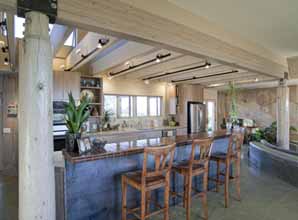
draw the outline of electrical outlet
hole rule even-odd
[[[3,133],[6,134],[10,134],[11,132],[11,128],[3,128]]]

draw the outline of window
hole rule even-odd
[[[104,95],[104,110],[107,111],[112,111],[115,117],[121,118],[134,117],[159,116],[161,115],[161,97],[155,96],[141,96],[119,95]]]
[[[145,96],[137,96],[136,99],[136,116],[147,116],[148,114],[148,109],[147,105],[148,105],[147,101],[147,97]]]
[[[128,96],[118,96],[119,104],[119,115],[117,116],[122,117],[131,117],[132,115],[132,105],[133,107],[132,102],[132,97]]]
[[[149,116],[159,116],[160,114],[160,97],[149,97]]]
[[[76,45],[76,35],[75,31],[72,31],[69,36],[64,43],[65,46],[75,47]]]
[[[25,24],[25,18],[20,18],[22,17],[15,16],[14,27],[15,37],[18,38],[23,38],[24,36],[23,32],[25,31],[24,22]],[[53,26],[53,24],[49,24],[49,33],[51,33]]]
[[[215,101],[213,101],[207,100],[209,101],[205,102],[207,105],[207,125],[208,131],[214,131],[215,129],[215,121],[216,123],[215,114],[216,113],[215,106]]]
[[[117,113],[117,96],[111,95],[105,95],[104,98],[104,109],[105,111],[109,111],[113,113],[114,115],[114,117]]]

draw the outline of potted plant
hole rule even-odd
[[[236,88],[234,84],[235,83],[229,83],[229,94],[231,98],[231,102],[230,111],[229,113],[230,121],[232,124],[232,128],[238,125],[238,117],[237,100]]]
[[[80,101],[78,105],[76,105],[75,101],[71,93],[68,94],[69,100],[65,108],[66,112],[65,118],[68,131],[66,135],[66,150],[70,152],[78,152],[78,146],[77,141],[80,137],[81,136],[80,132],[82,124],[86,121],[87,121],[90,114],[89,110],[88,109],[90,102],[90,101],[87,96],[83,96]]]

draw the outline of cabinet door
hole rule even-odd
[[[71,92],[75,100],[79,100],[80,98],[80,73],[76,72],[64,72],[64,99],[67,100],[68,100],[68,93]]]
[[[55,71],[53,75],[53,100],[58,101],[60,101],[64,99],[64,72],[57,72]]]

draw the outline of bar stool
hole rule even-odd
[[[244,138],[244,133],[242,132],[237,132],[239,133],[234,133],[230,136],[229,141],[228,148],[226,153],[217,153],[211,154],[210,160],[215,161],[217,167],[216,178],[209,178],[209,180],[216,182],[216,192],[220,191],[219,190],[219,185],[224,185],[225,207],[227,208],[229,204],[229,181],[231,180],[235,180],[236,182],[237,199],[240,201],[241,200],[240,191],[240,178],[241,156],[241,148],[243,144]],[[235,163],[236,174],[233,177],[230,173],[230,165],[232,164]],[[225,171],[223,172],[220,171],[220,166],[221,164],[225,164]],[[224,176],[225,177],[224,181],[220,180],[220,176]]]
[[[169,145],[160,147],[148,147],[144,148],[144,155],[143,166],[142,170],[128,173],[122,175],[122,220],[126,220],[128,214],[132,214],[137,218],[143,220],[152,216],[159,213],[164,212],[164,220],[169,220],[169,200],[170,178],[170,174],[174,157],[175,148],[176,144]],[[150,192],[159,188],[164,188],[164,208],[158,204],[155,204],[160,209],[149,214],[150,204]],[[133,209],[127,209],[127,185],[129,185],[141,192],[141,206]],[[148,155],[152,155],[154,157],[155,169],[147,169]],[[140,211],[140,214],[137,212]]]
[[[171,192],[173,196],[183,196],[183,206],[186,210],[186,220],[190,220],[191,209],[192,189],[193,191],[192,184],[192,178],[196,176],[203,175],[203,191],[199,192],[195,189],[194,189],[196,193],[195,196],[200,196],[202,199],[203,209],[204,215],[204,219],[208,219],[207,193],[208,181],[208,177],[209,159],[211,150],[212,140],[211,138],[199,139],[192,141],[192,146],[189,161],[183,161],[177,164],[173,164],[173,174],[175,180],[175,173],[182,175],[184,179],[184,190],[183,195],[175,192]],[[195,155],[196,147],[199,146],[200,153],[198,157]]]

